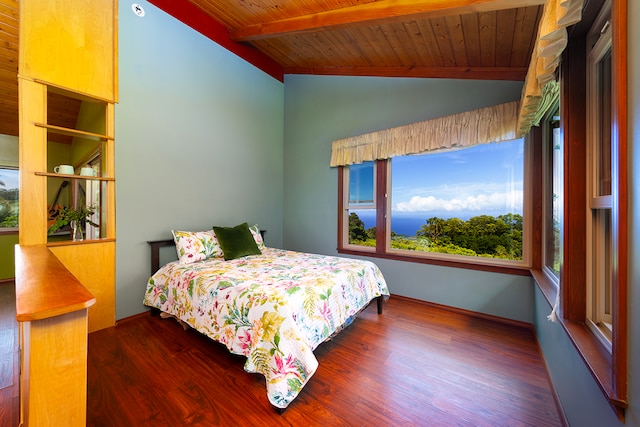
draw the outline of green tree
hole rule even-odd
[[[349,244],[358,241],[363,242],[367,240],[367,233],[365,229],[365,225],[363,221],[359,217],[356,213],[349,213]]]

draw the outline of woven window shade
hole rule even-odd
[[[567,27],[580,21],[584,0],[547,0],[539,26],[538,35],[527,74],[520,104],[517,127],[519,137],[527,134],[532,126],[537,125],[540,119],[559,97],[559,91],[555,73],[560,61],[561,55],[568,43]]]
[[[518,101],[506,103],[393,128],[334,141],[332,147],[331,166],[355,164],[367,161],[391,158],[398,156],[467,147],[479,144],[512,140],[517,138],[516,131]]]

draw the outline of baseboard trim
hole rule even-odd
[[[495,322],[508,325],[515,327],[529,330],[533,330],[533,324],[530,323],[493,315],[477,312],[470,310],[449,306],[424,300],[403,296],[392,294],[390,298],[397,299],[403,299],[421,304],[430,307],[472,317]]]

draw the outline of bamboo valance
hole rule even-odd
[[[398,156],[467,147],[479,144],[512,140],[517,138],[516,131],[518,101],[511,102],[438,118],[334,141],[332,145],[331,167],[352,164]]]
[[[559,96],[557,85],[554,85],[556,78],[555,73],[560,61],[561,55],[568,43],[567,27],[581,21],[583,0],[548,0],[545,4],[532,57],[526,77],[521,100],[517,127],[519,136],[527,135],[532,125],[537,125],[540,119],[551,105],[551,96]]]

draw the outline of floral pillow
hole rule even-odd
[[[265,248],[265,244],[259,229],[259,228],[257,224],[249,227],[249,228],[254,239],[260,251],[261,251]]]
[[[222,257],[223,255],[221,248],[213,230],[199,231],[197,232],[172,230],[176,248],[177,255],[181,264],[188,264],[214,257]]]

